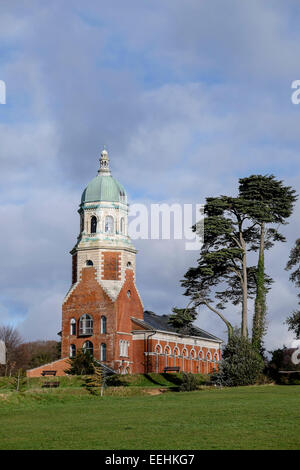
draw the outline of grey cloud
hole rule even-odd
[[[1,197],[0,216],[4,222],[0,237],[2,249],[1,281],[6,296],[16,300],[23,306],[26,318],[20,326],[28,338],[54,337],[60,320],[60,304],[70,282],[70,250],[75,242],[78,230],[77,208],[82,190],[97,171],[100,146],[108,145],[114,175],[126,186],[133,202],[203,202],[206,196],[236,192],[238,177],[254,173],[272,172],[299,189],[298,145],[299,109],[290,103],[290,81],[297,78],[298,31],[291,17],[299,13],[295,2],[283,7],[280,2],[229,2],[223,16],[215,13],[224,6],[222,1],[206,2],[186,1],[184,9],[180,1],[152,2],[118,2],[71,1],[64,5],[54,0],[51,4],[27,0],[23,3],[12,1],[0,7],[1,36],[14,51],[4,62],[2,69],[12,100],[8,119],[0,125]],[[185,252],[179,242],[138,241],[138,286],[146,307],[161,313],[171,312],[171,307],[184,305],[186,301],[179,283],[187,268],[196,262],[197,254]],[[282,266],[299,231],[297,209],[287,229],[288,243],[269,252],[267,256],[268,268],[273,271],[276,282],[269,297],[270,345],[290,337],[282,323],[298,299]],[[223,325],[207,311],[200,310],[199,325],[226,338]],[[240,316],[237,309],[227,308],[226,313],[234,324],[239,324]],[[4,303],[0,308],[0,321],[6,321],[12,314]],[[2,107],[0,117],[6,116]]]

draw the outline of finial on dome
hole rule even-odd
[[[100,167],[98,171],[98,173],[105,174],[110,174],[109,161],[108,153],[104,144],[104,147],[101,153],[100,162]]]

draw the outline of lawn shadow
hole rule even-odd
[[[144,377],[150,382],[151,382],[156,385],[162,385],[161,383],[152,378],[150,374],[144,373],[146,374],[143,374]]]
[[[182,383],[182,379],[175,374],[168,373],[164,373],[156,374],[158,376],[163,377],[161,378],[165,380],[164,381],[159,381],[159,379],[155,380],[157,379],[153,378],[151,374],[148,374],[146,373],[142,375],[150,382],[151,382],[156,385],[164,385],[164,383],[163,382],[165,381],[176,386],[180,386]]]
[[[178,374],[167,373],[163,373],[161,374],[160,374],[164,379],[173,384],[177,386],[180,386],[182,383],[182,378],[177,375]]]

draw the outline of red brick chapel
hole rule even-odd
[[[45,370],[56,370],[56,376],[65,375],[65,371],[68,367],[67,360],[76,355],[77,350],[89,351],[98,362],[118,373],[125,374],[155,372],[163,372],[166,367],[178,367],[182,371],[209,373],[217,368],[222,340],[205,331],[194,326],[192,330],[179,333],[168,323],[168,315],[158,315],[149,311],[144,311],[142,301],[136,286],[136,251],[128,234],[128,205],[126,192],[122,185],[111,175],[108,153],[103,149],[100,159],[100,166],[97,176],[91,181],[83,192],[78,212],[80,217],[80,232],[76,243],[71,252],[72,258],[72,284],[64,299],[62,307],[62,359],[28,371],[27,376],[40,376]]]

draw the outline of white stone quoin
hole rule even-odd
[[[5,365],[6,363],[6,346],[4,342],[5,341],[0,340],[0,363],[1,365]]]

